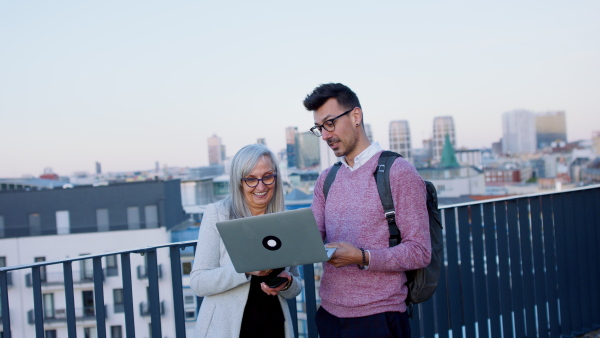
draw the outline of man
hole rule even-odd
[[[396,215],[396,222],[402,237],[401,244],[389,248],[389,230],[377,189],[374,174],[382,148],[378,143],[369,141],[364,128],[363,112],[357,96],[351,89],[340,83],[322,84],[304,99],[306,109],[313,112],[314,126],[310,131],[323,139],[338,157],[342,157],[342,164],[325,200],[323,185],[330,168],[323,171],[316,182],[313,201],[311,206],[326,246],[338,247],[333,256],[324,266],[320,289],[321,305],[317,312],[316,321],[320,337],[410,337],[410,327],[405,302],[407,291],[405,271],[422,268],[429,264],[431,254],[425,184],[413,166],[402,158],[396,159],[390,170],[390,182]]]

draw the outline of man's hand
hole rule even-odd
[[[345,242],[333,242],[326,245],[328,247],[337,247],[337,249],[332,256],[327,262],[339,268],[340,267],[352,264],[363,265],[363,261],[362,254],[361,250],[355,246],[349,243]],[[367,266],[369,263],[369,257],[367,253],[366,260]]]

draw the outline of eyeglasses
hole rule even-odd
[[[310,128],[310,130],[315,136],[320,137],[321,137],[322,133],[322,129],[324,129],[329,132],[331,132],[335,130],[335,126],[334,121],[335,120],[349,113],[357,107],[355,107],[331,119],[327,120],[321,125],[315,125],[314,127]]]
[[[265,176],[261,179],[257,178],[242,178],[242,182],[243,180],[245,182],[247,186],[252,188],[258,186],[260,180],[261,181],[262,181],[264,185],[270,185],[274,183],[276,179],[277,175],[278,174],[273,174]]]

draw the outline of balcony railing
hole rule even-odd
[[[60,309],[53,309],[55,310],[50,312],[53,314],[44,314],[44,322],[48,323],[67,322],[67,313],[66,309],[62,308]],[[96,319],[94,307],[85,307],[83,308],[75,308],[75,319],[78,321],[88,321]],[[29,324],[36,324],[34,310],[29,310],[27,314]],[[106,310],[105,312],[105,319],[106,317]],[[103,307],[106,309],[106,306]]]
[[[530,195],[449,206],[441,208],[444,231],[444,265],[437,290],[432,299],[415,306],[411,325],[413,337],[486,337],[490,336],[519,337],[543,337],[576,336],[600,328],[600,248],[600,185],[561,192]],[[134,299],[133,301],[131,255],[144,254],[147,258],[148,299],[147,308],[140,305],[140,310],[148,309],[153,337],[162,337],[161,315],[175,322],[175,332],[166,332],[165,336],[185,337],[185,323],[181,263],[181,254],[184,248],[196,247],[196,240],[143,248],[12,267],[0,268],[0,309],[9,309],[9,303],[19,304],[19,299],[9,299],[7,288],[8,273],[14,270],[31,269],[36,337],[44,337],[41,269],[46,266],[63,265],[66,313],[69,337],[76,337],[76,310],[74,301],[72,264],[78,260],[89,259],[93,260],[95,318],[98,337],[106,337],[106,313],[103,289],[102,258],[109,255],[118,255],[120,259],[126,336],[135,336]],[[319,265],[306,265],[301,268],[305,284],[302,296],[289,301],[295,332],[305,337],[317,337],[314,319],[318,304],[317,291]],[[159,265],[157,261],[157,251],[169,250],[169,261],[165,264],[170,271],[172,286],[159,292]],[[18,310],[3,311],[2,321],[4,337],[11,337],[10,312]],[[169,308],[165,311],[162,299],[168,300]]]
[[[42,286],[63,285],[65,281],[64,277],[64,273],[58,272],[46,272],[41,274],[40,278],[41,280]],[[94,277],[92,272],[73,271],[72,275],[72,279],[73,283],[78,285],[83,284],[92,284],[94,281]],[[25,283],[27,287],[32,287],[33,284],[32,279],[32,273],[25,274]],[[102,280],[104,280],[104,274],[102,274]]]
[[[147,279],[148,277],[148,270],[147,266],[143,265],[139,265],[138,267],[137,265],[137,278],[140,279]],[[158,268],[158,278],[161,279],[162,277],[162,264],[159,264],[157,268]]]
[[[143,316],[150,316],[152,312],[151,310],[150,303],[148,302],[141,302],[139,305],[140,315]],[[164,301],[161,301],[160,304],[160,315],[163,316],[165,312],[165,306]]]

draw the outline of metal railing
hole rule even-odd
[[[600,185],[561,192],[531,195],[441,207],[444,230],[444,265],[437,290],[432,299],[415,306],[411,325],[413,337],[544,337],[575,336],[600,328],[600,249]],[[135,337],[132,286],[131,254],[147,255],[148,299],[144,306],[151,318],[152,337],[162,337],[161,315],[175,322],[175,333],[164,333],[169,336],[185,337],[185,324],[181,262],[181,254],[185,248],[195,247],[196,240],[123,251],[84,256],[69,259],[0,268],[0,308],[4,337],[11,338],[9,305],[19,300],[9,300],[7,288],[9,271],[31,269],[36,337],[44,337],[44,322],[40,268],[51,265],[62,265],[66,305],[65,313],[69,337],[76,337],[76,309],[74,305],[73,276],[72,263],[90,258],[93,262],[95,317],[98,337],[106,337],[106,312],[103,288],[102,258],[111,255],[119,255],[121,262],[126,337]],[[300,309],[305,309],[302,337],[318,337],[314,317],[317,307],[314,265],[306,265],[302,267],[305,285]],[[160,294],[158,284],[160,272],[157,256],[157,250],[169,250],[172,289],[166,295],[164,288]],[[296,300],[289,300],[295,331],[298,335],[298,316]],[[172,296],[173,311],[164,311],[163,300]]]

